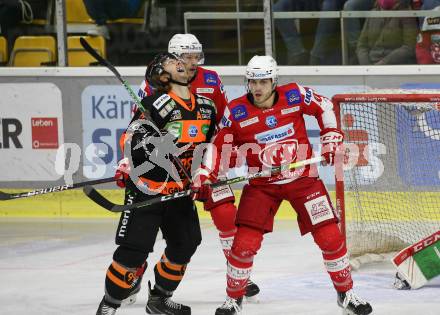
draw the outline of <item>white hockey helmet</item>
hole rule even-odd
[[[278,81],[278,74],[277,63],[273,57],[269,56],[260,56],[256,55],[251,58],[246,67],[246,78],[248,83],[251,79],[255,80],[266,79],[272,79],[272,89],[276,88]]]
[[[170,40],[168,44],[168,52],[171,53],[177,54],[178,56],[182,56],[182,54],[189,53],[196,53],[200,54],[199,63],[200,65],[204,63],[204,55],[202,50],[202,46],[196,36],[192,34],[175,34]]]

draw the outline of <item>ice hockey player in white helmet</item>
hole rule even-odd
[[[338,226],[338,219],[325,186],[319,176],[315,165],[309,165],[302,168],[253,179],[243,189],[237,213],[237,230],[228,261],[227,276],[226,301],[216,310],[215,315],[235,315],[241,312],[247,281],[252,272],[254,258],[261,247],[264,234],[272,232],[275,215],[282,201],[287,200],[298,214],[298,221],[301,234],[311,233],[315,242],[321,251],[325,267],[337,294],[337,303],[343,310],[344,314],[357,315],[372,314],[372,306],[354,293],[348,254],[344,237]],[[334,165],[336,159],[341,157],[341,146],[344,136],[343,132],[338,128],[332,102],[327,98],[308,88],[294,82],[278,86],[277,62],[271,56],[254,56],[247,65],[245,76],[248,93],[232,101],[226,106],[220,130],[213,139],[213,152],[205,158],[219,156],[221,149],[226,142],[238,145],[245,144],[247,149],[245,158],[248,167],[258,171],[312,158],[313,152],[307,134],[304,117],[308,115],[316,118],[320,127],[321,153],[323,165]],[[222,170],[218,162],[212,159],[205,164],[211,165],[211,173],[201,180],[202,183],[214,182]],[[296,268],[293,261],[292,268]]]

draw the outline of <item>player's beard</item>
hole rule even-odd
[[[253,96],[254,102],[254,103],[257,107],[262,108],[266,108],[266,106],[260,106],[270,99],[274,92],[274,90],[272,90],[266,97],[262,98],[262,100],[261,101],[257,101],[254,95],[254,98]]]

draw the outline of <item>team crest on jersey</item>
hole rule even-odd
[[[299,104],[301,101],[301,95],[298,89],[293,89],[286,92],[285,93],[286,98],[288,105],[292,105]]]
[[[277,142],[267,143],[263,149],[259,153],[259,159],[261,163],[265,166],[270,168],[276,166],[292,163],[297,157],[298,143],[298,139],[285,139]]]
[[[216,86],[218,83],[217,76],[211,73],[204,73],[204,81],[206,85],[212,86]]]
[[[266,125],[270,128],[272,128],[276,127],[277,124],[277,120],[275,116],[271,115],[271,116],[266,117],[266,123],[265,121]]]
[[[196,126],[192,125],[190,127],[189,125],[188,131],[188,135],[193,138],[197,136],[198,132],[198,128]]]
[[[248,113],[246,108],[245,105],[238,105],[231,109],[231,112],[234,120],[237,121],[244,119],[248,117]]]

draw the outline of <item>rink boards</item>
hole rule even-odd
[[[73,190],[60,193],[56,193],[21,199],[20,200],[0,201],[0,217],[7,217],[11,218],[16,217],[31,218],[35,217],[48,218],[105,218],[118,217],[118,215],[110,212],[100,207],[87,198],[81,190]],[[433,205],[440,205],[440,193],[434,192],[362,192],[364,200],[371,200],[368,204],[364,205],[364,209],[367,214],[363,219],[366,220],[375,220],[385,212],[388,220],[393,220],[400,221],[405,220],[405,212],[408,212],[408,220],[413,219],[415,211],[420,218],[427,220],[439,220],[438,213],[428,208],[418,207],[413,203],[414,199],[423,200],[430,200]],[[295,213],[288,202],[284,201],[281,205],[277,215],[277,219],[296,219]],[[123,202],[123,190],[109,190],[100,190],[104,195],[112,201],[119,204]],[[351,205],[356,202],[350,193],[346,193],[346,207],[347,211],[346,216],[347,221],[355,219],[350,211]],[[197,201],[197,205],[200,217],[204,218],[208,218],[209,214],[203,210],[203,205]],[[380,195],[386,195],[390,202],[386,205],[383,204],[379,205],[376,203],[384,197]],[[236,200],[240,199],[241,190],[235,190]],[[18,190],[6,189],[6,192],[28,191],[26,189]],[[329,192],[333,201],[334,199],[334,192]],[[393,211],[397,209],[400,211]]]

